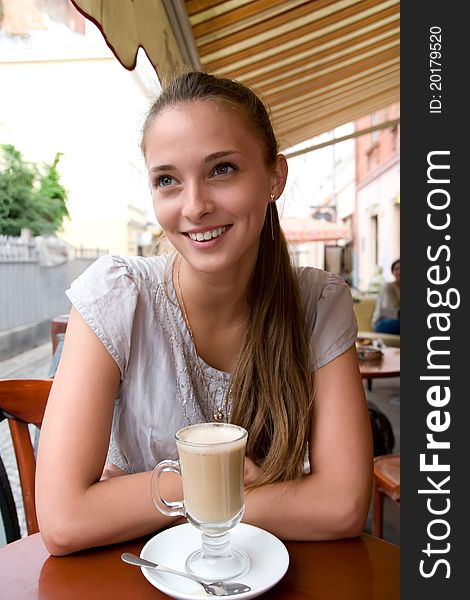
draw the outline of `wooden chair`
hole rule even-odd
[[[400,454],[388,454],[374,457],[374,483],[373,506],[373,520],[372,531],[373,535],[382,538],[383,534],[383,510],[385,495],[400,506]]]
[[[24,505],[28,535],[39,531],[36,514],[35,499],[35,475],[36,459],[28,425],[33,424],[40,428],[52,383],[52,379],[31,380],[25,379],[23,380],[0,380],[0,410],[8,420],[17,463]]]
[[[69,314],[61,314],[52,318],[51,323],[51,328],[52,354],[56,353],[55,352],[59,341],[58,334],[65,334],[69,318]]]
[[[7,472],[1,457],[0,455],[0,511],[4,529],[6,541],[6,543],[10,543],[14,541],[19,540],[21,536],[16,507]],[[5,418],[0,410],[0,422]]]
[[[51,320],[51,329],[50,329],[52,345],[52,361],[48,372],[47,377],[54,378],[57,370],[61,355],[64,341],[65,333],[67,328],[69,317],[68,313],[55,316]]]

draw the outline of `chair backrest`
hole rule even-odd
[[[39,531],[36,514],[35,499],[35,473],[36,463],[35,454],[28,426],[30,424],[41,426],[53,379],[21,379],[16,380],[0,380],[0,410],[7,417],[9,425],[17,463],[23,499],[28,535]]]
[[[54,354],[56,350],[57,346],[59,342],[58,334],[65,334],[69,318],[69,314],[61,314],[52,318],[50,331],[51,335],[52,347],[52,353]]]
[[[358,324],[358,329],[361,331],[372,331],[372,319],[373,313],[375,308],[376,298],[372,297],[363,297],[357,302],[353,306],[355,314]]]
[[[374,459],[374,482],[373,505],[372,534],[381,538],[383,537],[384,509],[384,497],[386,496],[400,507],[400,453],[377,456]]]

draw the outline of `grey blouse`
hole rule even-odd
[[[99,338],[119,367],[121,378],[115,406],[108,461],[130,473],[151,470],[161,459],[177,459],[174,432],[188,424],[211,420],[212,408],[208,405],[207,392],[197,365],[196,351],[179,306],[171,275],[175,253],[150,258],[109,256],[101,257],[76,279],[66,293],[72,304]],[[297,269],[306,313],[312,372],[339,356],[355,342],[357,330],[349,288],[339,276],[311,267]],[[230,374],[215,369],[199,359],[209,391],[219,406],[223,403],[229,386]]]

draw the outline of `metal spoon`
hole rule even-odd
[[[153,568],[162,572],[185,577],[201,585],[209,595],[216,596],[228,596],[250,591],[250,587],[244,584],[235,582],[227,582],[217,581],[209,583],[206,583],[184,572],[178,571],[168,567],[163,566],[141,558],[131,553],[123,553],[120,558],[125,562],[129,564],[142,567]]]

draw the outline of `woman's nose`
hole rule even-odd
[[[213,203],[209,197],[207,191],[204,191],[200,186],[190,186],[183,192],[182,215],[186,218],[195,222],[199,221],[204,215],[213,212]]]

